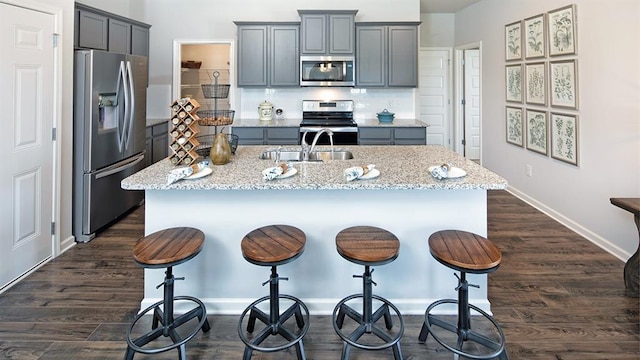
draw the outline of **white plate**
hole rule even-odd
[[[372,179],[377,177],[380,175],[380,171],[379,170],[374,168],[375,169],[368,170],[370,171],[366,174],[360,176],[359,179]]]
[[[205,168],[189,176],[184,178],[189,180],[198,179],[206,176],[211,174],[212,173],[212,169],[208,167]]]
[[[451,167],[448,171],[447,174],[447,178],[458,178],[462,177],[466,175],[466,171],[460,168],[455,167]],[[437,166],[432,166],[428,168],[429,173]]]
[[[281,179],[290,177],[296,174],[297,173],[297,169],[293,167],[289,167],[286,172],[283,173],[272,178],[277,179]],[[272,167],[266,169],[262,171],[263,176],[267,176],[270,174],[272,174],[282,168],[280,167]]]

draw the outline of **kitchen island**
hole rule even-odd
[[[258,227],[271,224],[287,224],[300,228],[307,236],[306,250],[300,258],[277,269],[280,275],[291,279],[281,284],[281,291],[302,298],[313,314],[330,314],[337,302],[347,295],[361,291],[361,280],[352,278],[352,274],[361,274],[362,268],[345,260],[335,251],[335,236],[343,228],[358,225],[379,226],[394,233],[401,241],[399,256],[394,262],[377,268],[373,280],[382,285],[373,292],[389,299],[405,314],[422,314],[430,303],[441,298],[455,298],[457,281],[452,272],[435,261],[429,253],[427,239],[435,231],[446,229],[460,229],[487,236],[487,189],[506,189],[507,181],[492,172],[440,146],[347,146],[354,158],[350,160],[336,160],[319,163],[294,163],[297,173],[289,178],[263,181],[262,170],[275,165],[272,161],[259,159],[260,154],[270,146],[240,146],[229,164],[219,166],[211,165],[212,175],[195,180],[183,180],[166,186],[166,175],[173,168],[168,160],[161,161],[123,180],[121,185],[124,189],[145,191],[145,235],[172,226],[187,226],[200,228],[207,237],[202,252],[192,260],[175,268],[176,276],[185,276],[187,280],[176,282],[176,294],[188,294],[199,298],[206,304],[208,313],[239,314],[252,301],[268,293],[260,284],[268,279],[269,270],[249,263],[242,258],[240,242],[244,235]],[[164,271],[145,269],[144,308],[162,298],[162,290],[155,287],[162,281]],[[480,285],[480,289],[470,288],[470,302],[489,312],[486,275],[469,275],[469,282]],[[373,163],[381,174],[375,179],[347,181],[342,174],[345,168]],[[456,179],[437,180],[430,175],[427,167],[447,163],[466,171],[467,175]]]

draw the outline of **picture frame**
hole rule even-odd
[[[506,65],[506,75],[505,80],[506,84],[506,101],[522,103],[523,99],[522,91],[523,87],[522,74],[522,66],[523,65],[519,64],[514,65]]]
[[[546,105],[547,101],[547,87],[546,64],[543,62],[525,64],[525,100],[527,104]]]
[[[506,121],[506,141],[511,144],[518,145],[516,146],[524,147],[524,134],[523,130],[524,126],[523,118],[523,109],[519,107],[515,107],[507,106],[505,115]]]
[[[558,160],[577,166],[578,166],[579,145],[578,132],[578,115],[553,112],[551,111],[550,118],[551,157]]]
[[[551,106],[572,109],[578,109],[578,103],[577,60],[571,59],[572,60],[552,61],[549,66],[550,102]]]
[[[526,139],[527,149],[544,155],[548,155],[548,117],[546,111],[527,109],[526,112]]]
[[[505,58],[507,61],[516,60],[522,60],[522,22],[518,21],[505,25]]]
[[[573,54],[577,54],[577,32],[576,9],[575,4],[566,6],[548,12],[547,19],[548,26],[549,52],[550,56],[555,56]]]
[[[546,31],[546,23],[544,14],[540,14],[524,20],[523,31],[524,33],[523,40],[525,52],[525,59],[544,58],[546,55],[546,43],[545,39]]]

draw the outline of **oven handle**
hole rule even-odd
[[[353,133],[358,131],[358,130],[357,126],[337,127],[330,126],[326,127],[319,127],[315,126],[311,127],[307,126],[300,126],[300,131],[301,133],[308,132],[317,132],[321,129],[326,128],[331,130],[332,132],[337,133]]]

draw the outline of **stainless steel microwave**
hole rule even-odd
[[[350,87],[355,86],[355,74],[354,57],[317,56],[300,56],[301,65],[300,68],[301,73],[300,86],[343,86]]]

